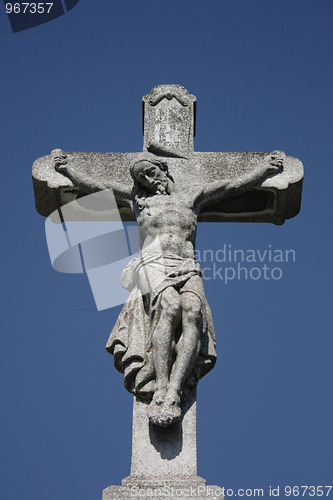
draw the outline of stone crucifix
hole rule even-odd
[[[112,188],[123,220],[136,220],[140,231],[140,254],[124,270],[122,283],[131,293],[109,338],[107,349],[114,357],[116,368],[124,374],[126,388],[134,394],[133,443],[131,476],[123,481],[123,487],[154,480],[156,484],[175,482],[199,483],[204,481],[196,475],[196,422],[195,418],[196,386],[200,378],[213,368],[216,358],[214,329],[210,309],[205,297],[201,268],[194,258],[197,223],[203,221],[238,221],[283,223],[285,219],[295,216],[299,212],[303,172],[301,162],[277,150],[270,153],[206,153],[194,152],[196,98],[179,85],[159,85],[143,98],[144,147],[142,153],[77,153],[54,150],[50,156],[40,158],[34,163],[33,173],[37,211],[46,216],[66,203],[83,195]],[[103,492],[105,500],[124,494],[111,487]]]

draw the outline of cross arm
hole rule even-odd
[[[123,220],[135,220],[132,210],[131,195],[133,183],[129,170],[131,165],[136,161],[141,153],[94,153],[65,151],[61,149],[55,149],[49,155],[38,158],[33,165],[32,174],[37,212],[44,216],[49,216],[52,212],[66,204],[86,194],[106,189],[112,188]]]

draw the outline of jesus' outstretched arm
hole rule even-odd
[[[281,151],[274,151],[265,158],[263,162],[251,171],[233,179],[226,179],[217,181],[205,186],[198,197],[196,201],[200,208],[206,204],[219,201],[228,197],[240,194],[250,189],[266,178],[270,175],[282,171],[285,154]]]
[[[113,180],[110,174],[110,179],[100,178],[89,169],[82,166],[79,168],[66,160],[66,155],[65,154],[54,157],[54,167],[56,171],[66,176],[72,181],[74,185],[81,189],[84,193],[88,194],[108,189],[112,189],[115,196],[116,200],[124,202],[132,208],[132,190],[130,185],[123,184]]]

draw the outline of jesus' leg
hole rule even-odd
[[[197,295],[191,292],[185,292],[181,294],[182,316],[182,333],[177,345],[177,357],[173,367],[163,405],[159,414],[159,425],[169,425],[179,419],[181,415],[180,401],[182,385],[195,366],[200,348],[200,334],[202,322],[201,309],[201,301]]]
[[[160,302],[161,311],[159,320],[152,334],[152,343],[154,364],[156,381],[154,395],[148,411],[149,420],[153,423],[158,423],[160,409],[164,401],[169,381],[170,369],[171,348],[174,332],[180,319],[181,304],[178,292],[173,287],[169,287],[162,292]]]

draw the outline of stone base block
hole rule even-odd
[[[102,500],[126,499],[127,500],[135,499],[146,500],[152,500],[152,498],[157,498],[160,500],[188,500],[192,498],[198,500],[210,499],[211,500],[224,500],[222,488],[215,486],[210,486],[195,481],[190,483],[185,481],[169,482],[158,482],[148,481],[144,483],[128,484],[117,486],[110,486],[104,490]]]

